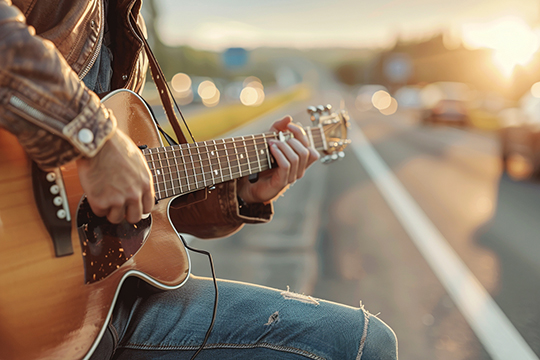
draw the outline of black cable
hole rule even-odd
[[[217,312],[218,298],[219,292],[218,294],[218,289],[217,280],[215,274],[214,266],[211,254],[207,251],[193,248],[189,246],[185,240],[182,235],[178,234],[182,241],[185,247],[191,251],[206,255],[208,257],[212,274],[215,291],[215,297],[212,317],[211,322],[207,331],[204,339],[201,345],[195,353],[191,358],[191,360],[195,359],[195,358],[203,349],[206,344],[214,325]]]

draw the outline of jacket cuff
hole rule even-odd
[[[96,106],[96,102],[90,102],[78,115],[63,128],[62,133],[76,149],[80,151],[83,156],[88,157],[94,157],[104,144],[113,134],[116,127],[116,120],[111,111],[101,106]]]
[[[261,203],[246,204],[237,194],[237,182],[235,179],[234,184],[235,185],[230,187],[231,190],[226,193],[229,198],[227,202],[230,208],[228,212],[235,218],[244,223],[254,224],[261,223],[266,223],[272,220],[274,212],[273,204],[271,203],[267,204]]]

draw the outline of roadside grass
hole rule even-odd
[[[295,101],[300,101],[309,98],[311,91],[306,85],[300,85],[290,90],[268,96],[261,105],[254,107],[245,106],[240,103],[230,104],[213,108],[206,109],[198,113],[192,114],[186,120],[196,141],[203,141],[217,138],[243,125],[248,123],[265,114],[275,110],[280,107]],[[175,134],[170,124],[167,124],[162,128],[170,134]]]

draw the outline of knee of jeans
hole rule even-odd
[[[377,317],[373,315],[368,315],[368,322],[366,335],[362,355],[359,359],[371,359],[390,360],[394,360],[398,358],[397,349],[397,338],[393,330],[385,323]]]

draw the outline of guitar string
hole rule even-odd
[[[233,154],[232,148],[227,148],[219,149],[215,144],[209,145],[200,145],[205,147],[207,151],[198,151],[193,153],[185,154],[183,149],[173,149],[170,147],[162,147],[163,152],[151,153],[145,153],[151,158],[146,161],[156,170],[160,170],[176,168],[180,172],[179,163],[171,164],[170,161],[179,158],[183,160],[182,165],[192,165],[193,169],[183,166],[183,170],[191,170],[195,173],[198,168],[210,167],[211,168],[216,165],[224,165],[230,167],[231,163],[235,166],[242,166],[247,165],[250,167],[253,161],[261,162],[261,158],[266,161],[269,147],[265,144],[244,144],[236,147]],[[219,156],[210,156],[214,151]],[[160,156],[165,153],[167,157],[163,158]],[[259,148],[259,145],[263,145],[265,148]],[[226,153],[220,156],[220,151]],[[248,155],[244,160],[243,156],[244,154]],[[251,160],[249,159],[257,157],[257,160]],[[227,159],[227,164],[224,164],[224,159]],[[230,155],[227,150],[232,150]],[[159,159],[154,159],[155,154]],[[172,154],[172,159],[167,156]],[[215,164],[212,160],[218,161]],[[214,150],[210,149],[214,145]],[[168,163],[164,164],[165,160]]]
[[[221,177],[222,182],[234,179],[236,177],[244,176],[244,172],[250,174],[263,171],[263,168],[259,154],[259,150],[266,152],[260,155],[267,155],[268,147],[266,143],[256,143],[255,140],[265,140],[269,137],[277,137],[276,133],[267,133],[262,135],[248,136],[243,138],[232,138],[232,143],[241,143],[235,149],[235,153],[219,156],[218,143],[200,142],[185,150],[197,148],[197,153],[183,154],[179,154],[183,160],[182,169],[176,164],[170,164],[170,158],[158,159],[149,161],[154,165],[152,169],[159,170],[170,170],[159,174],[152,174],[156,179],[157,193],[161,195],[164,191],[167,198],[168,191],[184,193],[183,188],[187,187],[190,193],[192,184],[198,189],[202,183],[201,189],[211,184],[215,184],[217,180]],[[174,153],[182,150],[180,146],[158,148],[158,153],[147,153],[146,155],[150,155],[168,153],[172,153],[174,161],[178,156]],[[224,167],[229,169],[229,174],[224,174],[220,162],[223,158],[227,158],[228,166]],[[244,148],[248,162],[244,162],[237,155],[242,155],[242,151],[238,152],[237,148]],[[217,160],[220,167],[220,175],[214,175],[217,170],[212,168],[217,164],[211,163],[213,159]],[[257,160],[249,161],[250,153],[256,153]],[[218,152],[218,157],[210,158],[209,154],[213,151]],[[262,163],[270,168],[267,157],[263,157]],[[194,173],[186,176],[179,174],[182,172],[186,172],[189,170]],[[210,175],[212,181],[207,184],[206,175]],[[257,164],[253,167],[258,171],[251,171],[251,164]],[[233,167],[238,167],[239,172],[232,172]],[[233,156],[232,163],[236,162],[231,168],[230,156]],[[207,151],[200,152],[199,149],[204,146]],[[186,155],[193,160],[190,162],[185,160]],[[242,167],[247,165],[249,168],[242,172]],[[197,167],[204,170],[200,173],[196,172]],[[328,127],[336,127],[340,124],[332,124]],[[265,149],[259,149],[257,145],[263,145]],[[193,169],[190,169],[184,165],[193,165]],[[211,168],[209,172],[204,171],[205,167]],[[207,159],[202,159],[201,155],[207,155]],[[158,175],[162,177],[163,181],[158,181]],[[159,185],[163,186],[164,190],[159,190]],[[320,132],[315,136],[321,136],[322,141],[322,133]],[[199,157],[199,160],[193,159],[193,156]],[[162,161],[167,161],[167,165],[162,164]],[[155,167],[156,162],[162,167]],[[225,146],[221,151],[228,150]],[[231,179],[225,180],[226,177],[231,177]],[[254,144],[245,144],[251,142],[252,140]],[[215,150],[208,149],[213,146]],[[176,179],[178,186],[174,185]],[[196,178],[203,177],[200,181]],[[186,184],[181,184],[183,179]],[[163,152],[159,152],[159,148],[163,150]],[[172,175],[178,175],[174,179]],[[168,175],[171,179],[165,179]],[[173,187],[167,187],[168,183]],[[223,141],[223,145],[228,144]],[[254,147],[249,150],[248,147]],[[311,128],[319,130],[319,128]]]
[[[238,162],[231,167],[229,162],[229,166],[225,166],[225,170],[229,169],[229,174],[225,174],[222,168],[219,175],[214,175],[217,170],[212,168],[216,165],[205,159],[208,163],[204,166],[190,169],[183,165],[182,169],[176,164],[171,165],[168,158],[156,161],[162,161],[167,160],[168,165],[156,168],[154,165],[154,169],[159,170],[169,169],[161,174],[152,174],[156,179],[155,183],[157,187],[156,192],[161,195],[164,191],[167,198],[169,191],[184,193],[184,187],[187,187],[188,192],[191,192],[191,185],[195,187],[194,191],[200,188],[201,189],[209,185],[231,180],[245,175],[245,173],[250,174],[262,171],[270,168],[267,157],[263,157],[262,164],[257,152],[258,159],[243,164],[242,161],[232,160]],[[187,172],[187,169],[194,173],[186,176],[179,174],[182,172]],[[202,162],[202,159],[192,161],[190,165],[195,166],[195,162]],[[222,156],[222,158],[229,156],[237,157],[238,153],[234,154]],[[194,170],[200,167],[204,172],[198,173]],[[212,181],[207,181],[206,176],[210,175]],[[239,172],[233,172],[233,167],[237,167]],[[204,171],[204,167],[210,168],[209,172]],[[252,164],[256,171],[250,171]],[[158,185],[162,185],[164,189],[160,190]],[[163,181],[157,181],[160,175]],[[247,164],[248,169],[242,170]],[[187,165],[190,163],[185,161],[183,162]],[[202,175],[203,179],[198,180]],[[174,179],[172,175],[177,175]],[[190,157],[194,155],[200,154],[191,154]],[[166,179],[167,175],[170,179]],[[168,187],[169,183],[172,187]],[[175,185],[175,180],[178,185]],[[224,179],[230,177],[230,179]]]
[[[236,137],[229,139],[216,140],[214,145],[214,140],[210,140],[212,143],[208,141],[195,143],[190,145],[182,144],[165,147],[158,147],[151,149],[142,150],[144,155],[151,155],[167,153],[182,150],[200,149],[201,148],[216,147],[216,151],[218,145],[233,145],[238,144],[238,147],[246,148],[249,146],[264,145],[261,143],[255,143],[254,140],[278,139],[278,135],[275,133],[268,133],[252,137],[248,136],[243,139]],[[201,154],[207,154],[211,152],[210,149],[209,151],[200,153]],[[199,152],[195,154],[186,154],[189,155],[199,155]],[[156,152],[150,152],[150,150],[159,150]],[[320,133],[315,136],[322,136]],[[222,150],[226,150],[225,146]],[[267,148],[266,142],[264,144]],[[247,142],[249,144],[243,144]],[[253,144],[249,143],[253,141]],[[313,128],[319,130],[321,129]]]
[[[186,178],[209,175],[213,176],[221,177],[221,175],[214,175],[216,170],[223,174],[228,168],[230,173],[235,168],[240,168],[248,166],[247,170],[243,170],[240,172],[249,172],[249,167],[258,167],[257,164],[263,164],[268,165],[267,151],[263,156],[258,153],[257,154],[258,159],[254,159],[254,156],[249,156],[244,159],[237,159],[237,154],[228,155],[212,158],[218,160],[219,164],[212,163],[210,159],[202,159],[190,161],[185,161],[180,164],[176,163],[171,164],[169,159],[150,161],[154,166],[151,166],[151,170],[160,170],[161,174],[154,173],[155,176],[163,176],[173,174],[178,174],[178,178]],[[227,160],[226,165],[224,161],[220,161],[226,157],[232,161]],[[184,172],[188,172],[188,175],[180,175]],[[165,161],[169,164],[161,164],[162,161]],[[197,172],[196,169],[204,170],[201,172]],[[215,168],[217,164],[221,168],[219,169]],[[155,165],[159,161],[160,163],[157,167]],[[205,167],[210,170],[206,172]],[[232,155],[235,159],[230,159]],[[184,160],[186,159],[182,156]]]
[[[166,192],[175,192],[179,190],[181,191],[177,193],[172,195],[172,196],[184,193],[184,189],[188,190],[186,193],[192,192],[197,190],[202,189],[210,185],[213,185],[245,176],[249,175],[244,172],[234,172],[229,175],[231,179],[225,179],[229,176],[225,175],[223,181],[218,181],[221,179],[212,179],[217,181],[213,181],[208,183],[204,181],[198,181],[190,182],[189,185],[194,185],[195,188],[189,188],[188,183],[176,186],[173,180],[177,180],[177,183],[179,178],[176,178],[172,180],[156,181],[154,182],[154,186],[161,185],[165,187],[164,189],[156,189],[156,193],[163,195],[165,192],[165,197],[169,197]],[[164,186],[170,183],[173,187]],[[188,180],[185,176],[182,180]]]
[[[202,161],[209,161],[213,159],[220,161],[225,158],[236,157],[239,155],[248,154],[248,158],[250,153],[253,153],[260,157],[259,155],[267,155],[268,147],[266,143],[256,143],[252,144],[245,144],[239,145],[234,149],[225,147],[220,149],[216,146],[220,144],[206,144],[198,146],[193,146],[189,148],[183,149],[177,146],[154,148],[153,149],[158,149],[158,152],[145,152],[144,155],[152,158],[146,160],[154,164],[159,162],[172,160],[168,157],[163,158],[159,155],[167,154],[173,155],[171,159],[181,158],[185,160],[186,157],[200,157],[205,154],[205,159],[202,158],[190,161],[183,161],[187,164],[191,163],[195,166],[195,162],[199,163]],[[205,147],[207,151],[199,151],[192,153],[184,153],[185,150],[201,149],[199,148]],[[216,156],[210,157],[211,152],[217,152],[218,154],[217,158]],[[165,166],[159,163],[162,167],[153,167],[157,169],[161,169],[169,166]],[[218,153],[221,152],[228,152],[222,156]],[[265,154],[260,154],[259,151],[265,151]],[[232,161],[241,161],[245,159],[241,158],[237,160]],[[154,155],[160,157],[157,159],[153,158]],[[265,148],[259,148],[260,144]],[[214,146],[214,150],[208,148]],[[234,151],[229,154],[228,150]],[[245,150],[243,151],[238,151],[238,149]],[[323,143],[321,138],[320,144]],[[313,146],[319,145],[319,141],[318,143]],[[225,145],[225,143],[221,143],[221,144]],[[245,142],[241,140],[240,142]]]
[[[190,154],[176,154],[172,152],[173,157],[147,160],[152,170],[159,170],[166,174],[163,170],[167,170],[176,169],[173,173],[186,171],[194,172],[195,175],[190,174],[187,176],[205,175],[213,173],[218,169],[213,169],[216,165],[225,168],[246,166],[251,167],[253,163],[267,162],[268,150],[268,146],[264,149],[248,149],[244,152],[241,151],[229,154],[219,155],[220,150],[216,150],[219,156],[209,156],[213,151]],[[210,172],[204,172],[198,173],[194,170],[203,169],[206,167],[210,168]],[[183,160],[181,164],[175,163],[171,163],[171,159],[174,161],[179,158]],[[247,154],[246,158],[238,156]],[[208,155],[203,159],[202,155]],[[264,154],[259,152],[264,150]],[[213,160],[217,162],[215,164]],[[195,157],[195,159],[190,158]]]
[[[175,188],[181,188],[188,187],[188,181],[190,186],[191,185],[199,186],[201,183],[205,187],[209,185],[213,185],[218,183],[227,181],[242,177],[248,175],[261,172],[270,168],[261,167],[255,171],[249,173],[246,171],[242,171],[232,172],[223,176],[223,181],[220,181],[221,176],[214,177],[212,181],[194,180],[189,179],[193,177],[191,174],[189,177],[182,177],[174,178],[170,180],[164,179],[161,181],[154,181],[154,184],[165,185],[169,183]],[[184,183],[180,182],[183,180],[187,181]],[[178,186],[174,184],[174,182],[178,183]]]
[[[192,169],[188,169],[184,165],[182,169],[176,164],[159,168],[159,170],[170,170],[160,173],[162,174],[152,173],[156,179],[155,184],[158,188],[157,193],[161,195],[164,191],[167,198],[168,191],[175,192],[180,191],[180,193],[184,193],[184,188],[191,192],[191,186],[195,187],[194,191],[205,187],[251,174],[260,172],[271,168],[267,158],[261,160],[251,160],[246,163],[242,163],[238,162],[232,166],[227,166],[225,170],[229,170],[227,175],[223,170],[213,169],[214,164],[209,163],[198,168],[204,172],[198,173]],[[212,181],[206,181],[206,175],[210,175]],[[181,175],[187,170],[194,174]],[[211,168],[209,172],[203,170],[205,167]],[[215,171],[220,171],[220,175],[215,175]],[[158,176],[162,177],[163,181],[158,181]],[[246,166],[249,166],[245,171],[241,168]],[[160,190],[158,185],[162,185],[164,189]],[[233,171],[233,167],[238,169],[238,171]],[[203,179],[198,180],[202,175]],[[174,179],[172,175],[177,175]],[[193,161],[191,164],[196,165]],[[170,179],[166,179],[167,175]],[[172,187],[168,187],[169,183]]]
[[[220,169],[220,173],[223,173],[223,168],[240,167],[248,165],[248,170],[253,164],[264,163],[268,162],[268,146],[261,150],[257,147],[250,149],[245,145],[245,153],[247,157],[243,159],[244,152],[240,152],[236,151],[232,154],[219,155],[219,149],[214,150],[218,153],[218,156],[209,157],[212,151],[206,152],[199,152],[192,154],[177,154],[173,151],[169,151],[173,156],[174,164],[171,164],[171,158],[152,159],[148,161],[150,166],[154,170],[159,170],[164,173],[154,175],[160,175],[183,172],[194,172],[186,177],[195,176],[204,176],[208,174],[212,175],[218,170],[213,168],[217,165]],[[178,157],[182,158],[182,164],[175,163]],[[202,169],[204,172],[197,173],[196,169]],[[205,171],[204,167],[209,168],[209,172]],[[201,156],[206,155],[204,160]],[[226,163],[222,160],[226,159]]]

